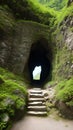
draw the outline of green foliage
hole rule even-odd
[[[64,7],[61,11],[61,12],[57,14],[57,23],[59,24],[64,20],[66,20],[64,19],[70,16],[73,16],[73,3],[72,5],[68,7]]]
[[[26,86],[26,83],[25,85],[23,77],[16,75],[10,72],[6,69],[4,69],[0,67],[0,74],[1,78],[5,80],[6,81],[11,81],[15,83],[19,83],[18,84]]]
[[[1,2],[0,2],[2,7],[4,8],[6,5],[10,10],[11,8],[13,15],[14,13],[15,18],[20,19],[30,20],[39,22],[40,23],[48,24],[49,26],[50,19],[52,19],[55,13],[51,8],[49,10],[47,9],[43,6],[37,2],[36,1],[36,0],[35,1],[31,0],[11,0],[13,1],[7,0],[1,0]]]
[[[0,120],[1,130],[3,130],[4,127],[6,127],[8,122],[4,122],[3,119],[4,115],[3,117],[4,114],[5,116],[6,112],[10,119],[11,118],[15,116],[15,112],[16,110],[20,110],[22,106],[23,107],[25,108],[26,103],[27,91],[26,87],[24,86],[26,86],[22,78],[11,73],[7,70],[4,69],[0,67],[0,78],[4,81],[1,85],[0,83]],[[10,123],[8,126],[9,128]],[[25,109],[24,110],[25,112]]]
[[[0,122],[0,130],[4,130],[2,129],[6,128],[6,122]]]
[[[63,8],[63,7],[67,5],[68,0],[36,0],[38,1],[42,4],[46,6],[47,7],[54,8],[52,9],[59,10]]]
[[[64,102],[69,106],[73,106],[73,77],[69,80],[67,80],[60,82],[56,88],[56,99],[59,100],[63,101]]]

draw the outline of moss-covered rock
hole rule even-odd
[[[50,9],[50,11],[35,1],[31,0],[11,0],[13,1],[5,0],[1,0],[0,4],[5,8],[5,6],[9,7],[12,11],[12,12],[16,19],[20,19],[29,20],[36,21],[40,23],[48,24],[49,26],[50,20],[51,19],[52,19],[54,15],[52,14],[56,13],[54,11]]]
[[[73,119],[73,78],[71,78],[71,79],[63,81],[58,84],[56,88],[56,101],[57,99],[56,105],[62,113],[62,115],[63,113],[65,117]]]
[[[69,0],[36,0],[38,1],[42,4],[49,8],[49,7],[55,9],[56,10],[60,10],[66,6],[68,1]]]
[[[1,84],[0,85],[0,126],[1,130],[3,130],[3,128],[9,127],[9,126],[11,123],[11,121],[17,120],[21,118],[26,112],[26,106],[27,94],[27,90],[25,86],[26,86],[23,81],[23,79],[19,78],[21,77],[16,76],[8,71],[4,69],[0,68],[0,77],[2,76],[4,82]]]
[[[73,39],[72,41],[73,37],[73,33],[72,29],[73,23],[73,6],[71,5],[70,7],[66,8],[66,12],[64,9],[63,13],[62,11],[63,15],[61,13],[59,18],[58,16],[58,25],[55,27],[57,27],[54,33],[52,33],[52,37],[54,38],[51,38],[55,41],[56,45],[56,52],[53,69],[53,76],[55,80],[62,80],[71,78],[73,75],[73,71],[72,67],[73,63]]]
[[[12,32],[15,21],[15,18],[14,18],[12,13],[10,9],[6,6],[6,8],[3,8],[1,5],[0,7],[0,41],[3,37],[4,39],[4,36],[10,35]]]

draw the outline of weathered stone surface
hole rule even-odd
[[[40,39],[42,32],[44,36],[47,31],[47,28],[45,28],[39,25],[40,24],[25,23],[26,22],[17,24],[16,29],[14,40],[13,49],[11,56],[11,58],[10,62],[11,66],[10,69],[12,69],[12,71],[16,73],[21,74],[23,73],[25,66],[28,60],[31,48],[31,45],[35,43],[35,40],[36,42],[39,37]]]
[[[42,116],[47,115],[47,111],[46,102],[44,99],[44,97],[43,90],[39,88],[33,88],[35,89],[30,89],[28,92],[28,105],[27,109],[28,109],[27,113],[31,115],[35,115]],[[31,99],[31,97],[32,97],[32,98]]]
[[[29,77],[27,74],[28,68],[27,70],[28,65],[27,64],[30,53],[31,48],[32,44],[35,44],[39,39],[44,38],[48,41],[48,47],[50,46],[51,48],[51,43],[49,43],[49,38],[50,40],[49,34],[48,27],[44,25],[39,24],[35,22],[36,23],[30,22],[19,22],[15,25],[15,29],[10,38],[6,37],[2,39],[1,38],[0,45],[0,66],[5,67],[6,67],[11,71],[17,74],[21,74],[25,73],[24,75],[28,76]]]
[[[66,43],[66,44],[69,50],[73,50],[73,32],[69,32],[68,30],[66,37],[66,41],[65,39]]]
[[[73,107],[71,107],[67,106],[64,102],[60,101],[58,101],[57,100],[56,105],[62,114],[64,116],[70,119],[73,119]]]
[[[72,58],[73,56],[73,28],[72,30],[73,26],[73,16],[69,15],[71,16],[66,16],[62,22],[60,23],[58,31],[56,36],[57,52],[55,66],[55,70],[52,72],[55,72],[54,78],[55,78],[56,81],[58,78],[62,80],[65,79],[70,79],[73,75],[73,70],[71,66],[72,66],[73,62]]]

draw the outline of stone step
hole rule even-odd
[[[38,101],[34,102],[36,101],[32,102],[29,102],[28,105],[34,106],[38,105],[36,106],[40,106],[45,105],[45,102],[40,101],[36,102]]]
[[[31,115],[44,116],[48,115],[47,114],[47,109],[45,99],[43,90],[39,88],[36,88],[28,90],[28,95],[29,93],[28,98],[28,107],[27,108],[28,112],[27,113]]]
[[[28,108],[27,106],[28,110],[33,111],[46,111],[46,106],[28,106]]]
[[[42,90],[40,89],[31,89],[27,92],[31,93],[36,94],[42,94]]]
[[[47,112],[43,112],[37,111],[38,112],[33,111],[29,111],[26,113],[30,115],[43,116],[47,116]]]
[[[42,94],[42,91],[39,91],[35,92],[37,91],[33,91],[29,93],[36,94]]]
[[[32,102],[35,101],[36,102],[41,101],[45,101],[45,99],[43,98],[30,98],[29,97],[28,102]]]
[[[29,94],[29,98],[43,98],[45,96],[43,94],[31,93]]]

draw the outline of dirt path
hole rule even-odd
[[[39,117],[31,116],[27,116],[20,121],[15,124],[14,125],[12,129],[10,130],[73,130],[73,121],[65,120],[61,119],[57,120],[50,117]]]

